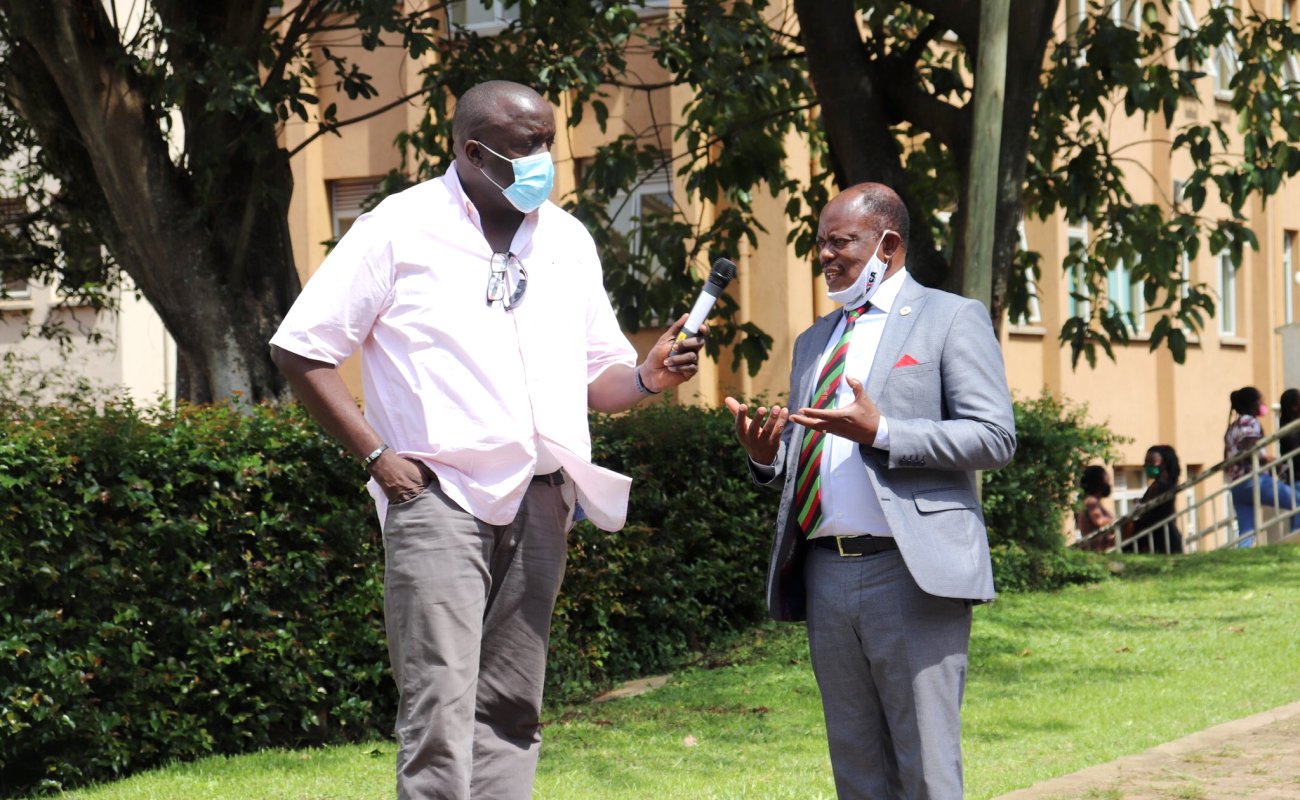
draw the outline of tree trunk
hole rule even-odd
[[[866,181],[882,183],[895,190],[903,200],[913,221],[908,252],[908,270],[923,284],[936,285],[947,273],[945,260],[938,251],[925,221],[933,210],[920,205],[901,164],[902,151],[893,133],[879,71],[868,58],[858,27],[855,3],[850,0],[793,0],[806,52],[809,75],[820,100],[820,112],[827,137],[837,185],[841,190]]]
[[[179,384],[188,388],[183,398],[198,402],[228,399],[235,394],[254,401],[276,397],[285,385],[269,358],[267,341],[299,289],[286,222],[292,179],[285,155],[276,145],[273,124],[261,114],[199,111],[184,118],[185,168],[172,160],[160,110],[151,99],[152,77],[136,73],[100,0],[0,0],[14,43],[4,89],[38,136],[49,171],[60,181],[62,193],[84,213],[118,263],[158,313],[180,352]],[[211,148],[212,137],[226,136],[221,147]],[[221,161],[203,162],[205,151]]]
[[[817,42],[806,50],[809,73],[821,102],[821,113],[834,163],[837,184],[843,188],[868,179],[892,186],[904,200],[913,221],[908,257],[908,270],[923,284],[960,292],[963,243],[968,215],[958,202],[950,221],[953,258],[945,258],[931,238],[926,220],[938,209],[922,206],[902,166],[902,153],[890,125],[905,120],[937,139],[950,153],[962,187],[970,180],[969,161],[972,119],[969,106],[955,107],[922,90],[912,62],[897,54],[903,47],[896,41],[888,60],[871,60],[861,36],[855,4],[849,0],[794,0],[805,42]],[[1014,0],[1011,15],[997,200],[991,316],[998,325],[1005,311],[1008,274],[1018,246],[1024,178],[1027,170],[1028,137],[1040,84],[1044,56],[1059,0]],[[950,29],[974,56],[978,45],[978,2],[913,2],[934,17],[935,25],[916,46],[932,46],[928,38]]]

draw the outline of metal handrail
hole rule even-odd
[[[1079,546],[1111,534],[1115,538],[1107,552],[1141,549],[1144,541],[1149,541],[1153,550],[1158,535],[1164,535],[1165,552],[1169,552],[1168,523],[1186,519],[1184,542],[1189,550],[1201,549],[1199,543],[1224,531],[1225,539],[1219,546],[1265,544],[1264,530],[1300,514],[1300,498],[1296,507],[1283,508],[1276,490],[1271,504],[1262,503],[1258,476],[1271,474],[1274,480],[1289,485],[1299,475],[1300,450],[1290,452],[1273,461],[1262,463],[1261,458],[1273,444],[1285,436],[1300,432],[1300,420],[1296,420],[1257,442],[1254,447],[1220,463],[1148,501],[1139,504],[1124,515],[1074,543]],[[1249,460],[1251,467],[1247,473],[1234,480],[1225,479],[1223,486],[1164,517],[1127,537],[1123,533],[1124,527],[1151,508],[1174,499],[1189,491],[1194,492],[1208,480],[1226,471],[1228,467]],[[1236,523],[1235,507],[1231,499],[1232,489],[1248,481],[1253,481],[1254,528],[1243,535]],[[1219,501],[1226,497],[1228,513],[1221,518],[1218,513]],[[1212,521],[1203,527],[1198,521],[1208,507]],[[1274,512],[1268,523],[1264,525],[1263,512],[1267,509]],[[1279,476],[1284,470],[1292,479],[1284,481]]]

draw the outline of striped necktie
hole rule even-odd
[[[803,437],[799,455],[794,507],[796,511],[798,524],[805,536],[811,537],[822,520],[820,463],[825,437],[824,432],[807,429]],[[870,307],[869,303],[846,312],[846,324],[843,332],[820,372],[810,406],[819,409],[833,408],[844,371],[849,344],[856,322]]]

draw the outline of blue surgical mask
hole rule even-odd
[[[882,233],[876,249],[851,286],[839,291],[828,291],[828,298],[850,309],[859,307],[871,298],[882,282],[882,277],[887,270],[887,264],[879,258],[879,249],[885,238],[891,231],[886,230]]]
[[[502,187],[480,167],[479,168],[489,180],[502,191],[503,195],[515,208],[524,213],[529,213],[539,208],[550,196],[554,183],[555,169],[549,150],[514,159],[506,158],[479,141],[480,146],[488,152],[512,164],[514,180],[510,186]]]

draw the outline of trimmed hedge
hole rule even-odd
[[[725,411],[655,404],[618,417],[591,416],[595,461],[634,478],[627,526],[618,533],[604,533],[584,521],[570,534],[569,564],[554,618],[547,688],[552,697],[578,695],[616,680],[653,673],[680,664],[682,655],[699,651],[765,617],[766,572],[779,493],[753,484],[743,452],[735,440],[733,418]]]
[[[297,407],[192,407],[155,411],[115,401],[98,411],[82,403],[27,411],[0,405],[0,567],[0,797],[109,778],[174,759],[282,746],[368,739],[389,734],[395,709],[382,623],[382,542],[359,467]],[[551,701],[580,697],[619,680],[671,668],[763,618],[765,573],[778,494],[752,485],[727,412],[656,404],[619,417],[592,416],[596,460],[635,479],[628,526],[614,534],[581,522],[570,535],[568,570],[554,620],[547,691]],[[1063,443],[1041,401],[1021,432],[1021,450],[1011,468],[986,476],[986,495],[1001,589],[1029,588],[1089,570],[1042,549],[1045,530],[1069,508],[1032,485],[1056,464]]]
[[[183,407],[173,412],[145,412],[123,403],[103,408],[45,408],[39,417],[10,419],[0,440],[0,795],[71,785],[160,763],[166,759],[380,735],[391,722],[394,704],[387,673],[381,617],[382,556],[375,519],[353,463],[295,408]]]
[[[243,408],[212,406],[152,412],[117,402],[104,408],[52,407],[6,420],[0,444],[0,796],[112,777],[172,759],[290,745],[364,739],[387,735],[396,709],[382,626],[382,543],[360,469],[295,406]],[[637,487],[626,530],[612,535],[581,522],[572,533],[567,578],[555,619],[549,683],[552,701],[591,691],[617,680],[679,664],[683,656],[760,619],[769,532],[776,496],[751,485],[725,413],[659,406],[619,418],[592,417],[601,462],[634,475]]]

